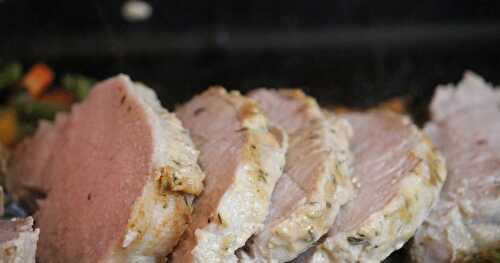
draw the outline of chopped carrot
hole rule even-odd
[[[44,94],[38,99],[39,101],[48,103],[60,106],[68,109],[73,102],[74,100],[74,96],[73,93],[67,90],[63,89],[58,89]]]
[[[17,114],[14,108],[8,108],[6,109],[1,111],[0,114],[0,142],[4,145],[11,145],[15,142],[17,133]]]
[[[49,86],[50,86],[54,79],[54,73],[52,69],[46,65],[39,63],[40,64],[35,64],[23,78],[21,83],[28,91],[30,95],[37,98],[42,95]]]

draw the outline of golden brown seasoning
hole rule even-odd
[[[240,110],[239,113],[239,120],[243,122],[245,120],[251,118],[256,115],[260,114],[259,110],[255,102],[253,101],[248,100],[242,105]]]

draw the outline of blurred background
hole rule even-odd
[[[417,119],[425,115],[425,108],[435,86],[440,83],[458,82],[465,69],[473,70],[495,84],[500,83],[500,0],[460,0],[382,1],[340,0],[314,2],[308,1],[225,1],[54,1],[0,0],[0,63],[21,62],[24,71],[37,62],[47,63],[54,70],[56,80],[66,73],[79,73],[99,80],[122,72],[153,87],[167,107],[171,108],[212,84],[221,84],[230,89],[246,90],[260,86],[301,86],[325,105],[336,104],[358,107],[368,107],[386,99],[398,96],[410,98],[410,105]]]

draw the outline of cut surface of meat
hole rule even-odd
[[[38,254],[41,262],[150,262],[164,259],[173,248],[187,226],[191,211],[190,203],[193,195],[201,193],[204,176],[196,162],[198,154],[186,131],[175,117],[162,108],[153,91],[140,84],[133,84],[127,76],[119,75],[96,85],[82,104],[74,105],[71,112],[58,115],[54,124],[43,123],[35,135],[21,144],[17,150],[12,161],[10,177],[13,186],[39,189],[47,194],[47,198],[40,202],[40,209],[36,218],[41,230]]]
[[[412,256],[416,262],[474,262],[496,258],[497,261],[500,249],[500,91],[494,89],[480,77],[468,71],[461,82],[455,87],[451,85],[439,86],[433,98],[431,105],[432,121],[426,125],[425,130],[443,153],[447,160],[448,177],[439,201],[436,207],[416,234],[411,251]]]
[[[348,139],[351,135],[350,126],[344,121],[340,120],[333,124],[327,119],[314,99],[307,96],[300,90],[273,90],[259,89],[251,93],[250,97],[255,99],[266,115],[273,124],[283,127],[289,137],[289,144],[283,176],[279,180],[273,193],[272,199],[271,210],[266,219],[264,229],[253,238],[241,255],[242,261],[257,262],[285,262],[293,259],[313,245],[332,225],[340,207],[352,197],[353,189],[350,176],[350,156]]]
[[[37,229],[33,229],[33,219],[29,217],[24,219],[20,218],[16,218],[11,220],[0,220],[0,262],[11,263],[35,263],[35,259],[39,230]]]
[[[446,176],[444,160],[440,154],[436,152],[428,139],[407,117],[389,112],[373,112],[369,113],[351,113],[343,115],[352,126],[354,135],[351,143],[354,160],[354,178],[359,187],[355,198],[342,208],[333,226],[325,237],[317,246],[300,257],[296,262],[380,262],[392,252],[400,248],[416,231],[437,201]]]
[[[253,101],[235,92],[226,92],[222,87],[212,87],[177,109],[176,113],[189,131],[200,152],[200,164],[206,175],[204,192],[195,202],[192,223],[171,258],[171,262],[237,262],[235,251],[244,245],[250,236],[260,230],[268,212],[272,191],[282,172],[287,144],[287,137],[280,129],[270,126]]]
[[[33,137],[25,139],[17,145],[11,159],[15,161],[9,163],[8,172],[9,176],[7,176],[6,181],[7,190],[15,195],[20,194],[26,189],[42,192],[46,192],[48,187],[44,179],[43,170],[50,161],[51,155],[54,150],[54,146],[62,131],[66,125],[68,117],[66,113],[62,112],[57,114],[54,123],[44,120],[40,121],[37,131]]]

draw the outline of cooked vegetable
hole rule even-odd
[[[54,73],[51,68],[44,64],[35,64],[26,75],[22,78],[22,86],[26,88],[31,96],[36,98],[42,95],[45,91],[52,83],[54,79]]]
[[[492,254],[492,258],[494,261],[492,262],[500,262],[500,248],[498,248],[493,250],[492,249],[491,256]]]
[[[57,90],[46,93],[37,101],[57,105],[62,107],[69,108],[70,106],[73,102],[75,97],[71,91],[61,89],[57,89]]]
[[[81,101],[87,97],[91,87],[96,81],[79,74],[69,74],[65,75],[61,78],[59,83],[55,83],[55,73],[48,65],[41,63],[36,64],[31,67],[28,72],[23,72],[22,64],[17,62],[13,62],[9,64],[0,63],[0,90],[9,106],[0,109],[0,142],[8,144],[12,144],[27,136],[32,134],[36,129],[39,119],[53,119],[57,112],[68,110],[75,101]],[[22,87],[22,89],[15,88]]]
[[[78,101],[81,101],[86,98],[89,92],[91,87],[96,81],[94,80],[81,75],[75,74],[66,74],[62,79],[62,84],[65,88],[73,93]]]
[[[18,111],[29,119],[33,120],[40,119],[52,119],[57,112],[62,111],[67,109],[67,107],[55,104],[42,101],[38,101],[26,93],[21,93],[16,96],[14,103]]]
[[[2,67],[0,70],[0,89],[4,89],[4,88],[8,87],[18,81],[21,76],[22,72],[22,66],[18,63],[12,63]]]
[[[1,111],[0,112],[0,142],[4,145],[10,145],[14,143],[16,139],[17,131],[17,114],[15,109],[11,108],[8,108]]]

